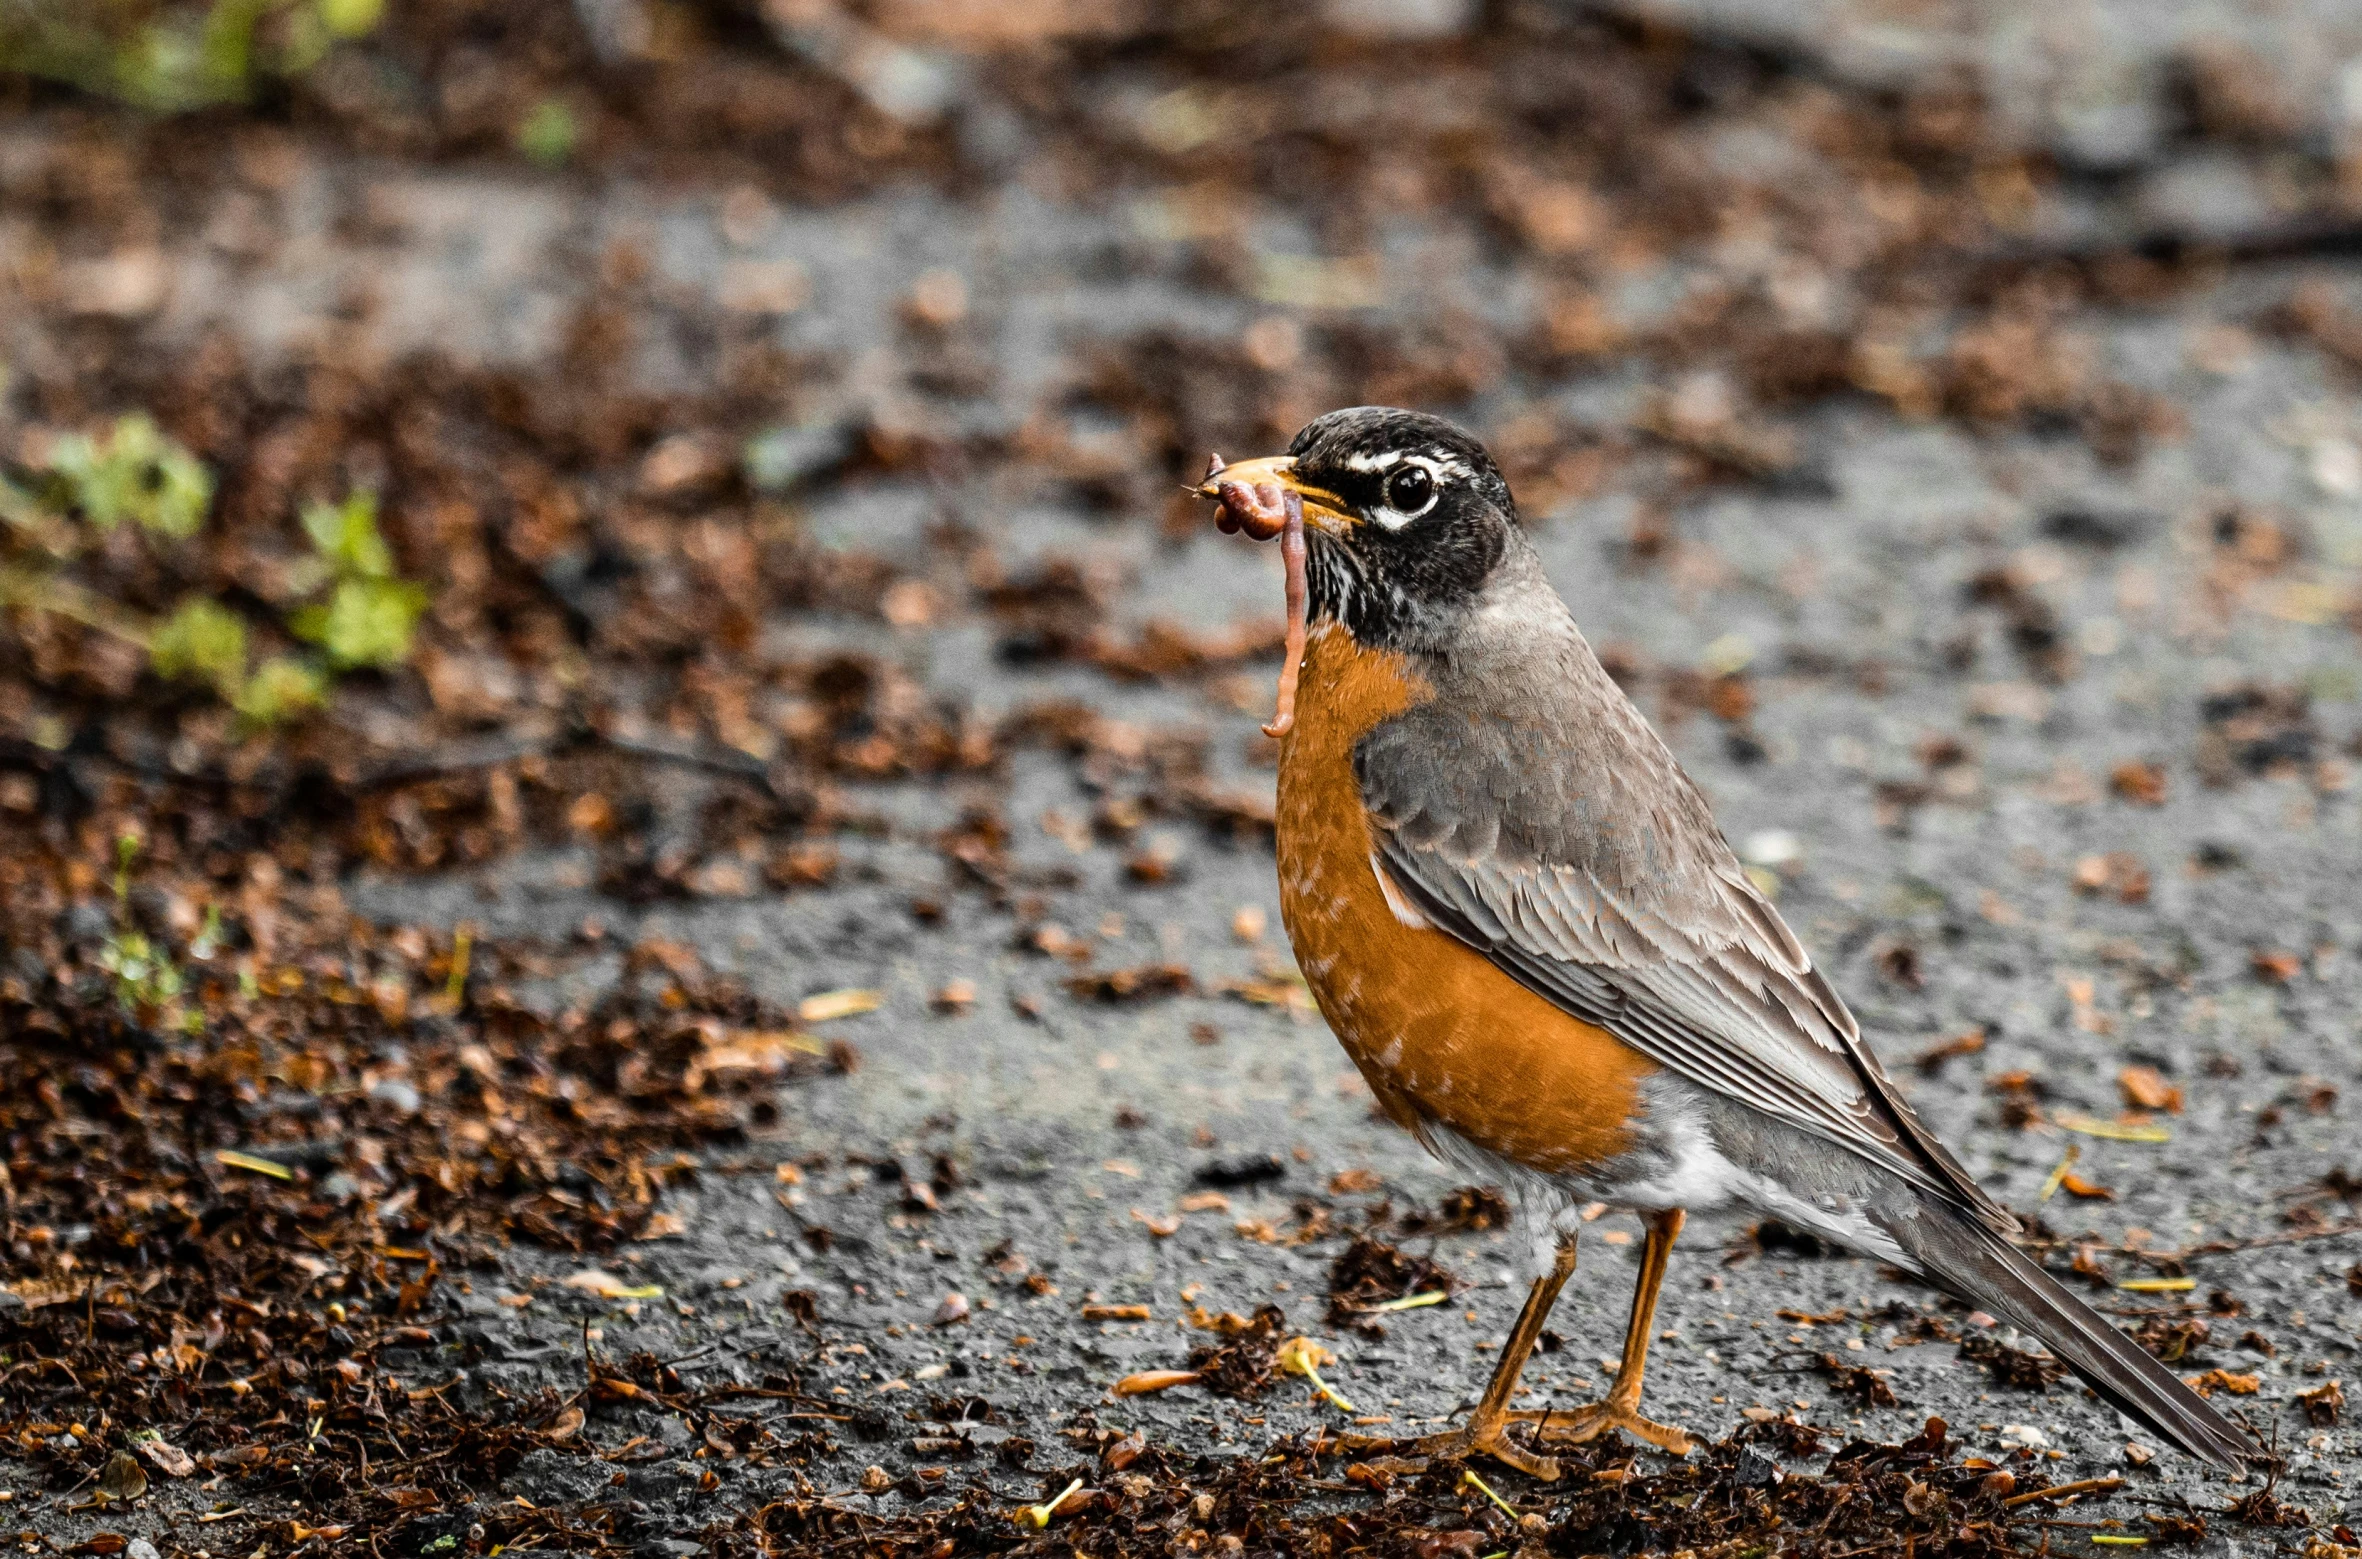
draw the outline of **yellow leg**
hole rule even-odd
[[[1454,1458],[1481,1452],[1542,1481],[1554,1480],[1559,1472],[1555,1458],[1531,1455],[1511,1443],[1503,1431],[1507,1422],[1526,1415],[1507,1411],[1518,1380],[1552,1308],[1576,1266],[1576,1244],[1573,1235],[1561,1236],[1551,1271],[1534,1283],[1482,1397],[1463,1428],[1439,1434],[1406,1439],[1359,1435],[1341,1435],[1337,1441],[1347,1450],[1378,1450],[1399,1455]]]
[[[1641,1266],[1618,1371],[1605,1400],[1567,1410],[1523,1410],[1506,1415],[1510,1420],[1534,1423],[1538,1442],[1545,1444],[1582,1444],[1616,1428],[1675,1455],[1687,1455],[1695,1443],[1682,1429],[1643,1418],[1638,1411],[1656,1304],[1673,1245],[1685,1218],[1678,1209],[1649,1216]]]

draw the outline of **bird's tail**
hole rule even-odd
[[[1879,1220],[1920,1266],[1927,1279],[1960,1298],[2007,1319],[2039,1338],[2102,1398],[2183,1451],[2227,1471],[2238,1471],[2243,1458],[2256,1454],[2247,1438],[2201,1397],[1999,1235],[1922,1196],[1913,1205]]]

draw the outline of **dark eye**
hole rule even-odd
[[[1406,516],[1415,515],[1424,510],[1434,497],[1434,483],[1432,475],[1421,466],[1405,466],[1396,470],[1387,480],[1385,491],[1388,506]]]

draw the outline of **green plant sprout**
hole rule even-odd
[[[214,492],[211,475],[188,450],[166,437],[147,414],[136,412],[122,417],[102,440],[86,434],[68,434],[55,440],[48,458],[49,471],[64,485],[75,508],[103,534],[128,519],[146,530],[174,539],[185,539],[200,529]]]
[[[329,679],[319,667],[294,656],[275,656],[263,662],[245,681],[230,702],[235,711],[249,727],[265,727],[281,723],[326,702]]]
[[[298,609],[288,621],[296,636],[320,645],[334,666],[391,668],[408,660],[417,622],[429,602],[423,587],[395,576],[393,557],[378,528],[376,496],[364,490],[350,494],[341,505],[308,504],[302,515],[303,528],[333,582],[329,600]]]
[[[179,1004],[187,986],[183,975],[168,953],[131,924],[129,902],[133,868],[142,843],[136,835],[125,832],[116,842],[117,866],[113,884],[116,903],[116,929],[104,940],[97,959],[98,966],[113,979],[117,1006],[128,1017],[157,1028],[178,1028],[191,1034],[202,1030],[202,1015]]]
[[[246,100],[263,80],[298,77],[319,63],[338,42],[368,35],[383,20],[384,0],[224,0],[151,6],[106,5],[87,0],[0,0],[0,55],[15,68],[163,114]]]
[[[565,101],[556,97],[547,97],[534,104],[516,129],[516,143],[519,150],[532,161],[548,167],[563,165],[576,149],[581,132],[577,117]]]
[[[148,642],[151,664],[158,674],[168,678],[207,681],[223,690],[225,698],[244,675],[247,659],[247,630],[244,618],[208,597],[190,597],[155,629]]]
[[[147,415],[133,412],[100,436],[73,434],[55,440],[28,487],[0,477],[0,517],[29,553],[49,566],[0,562],[0,603],[51,612],[139,644],[159,677],[206,685],[252,729],[277,725],[325,704],[337,672],[393,668],[408,662],[429,595],[421,584],[401,578],[380,528],[375,494],[357,490],[339,503],[310,502],[299,517],[311,552],[292,573],[299,593],[321,596],[290,611],[284,627],[319,652],[254,657],[250,621],[210,595],[192,595],[162,619],[148,619],[64,576],[63,567],[128,520],[144,532],[168,542],[186,540],[202,529],[213,493],[213,478],[191,452],[162,433]]]

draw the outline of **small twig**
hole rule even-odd
[[[549,755],[557,744],[546,738],[517,739],[501,737],[392,760],[353,781],[356,789],[374,788],[435,777],[471,769],[492,767],[529,757]]]
[[[2192,1246],[2176,1252],[2125,1252],[2125,1254],[2145,1254],[2155,1259],[2180,1260],[2198,1256],[2231,1253],[2253,1249],[2309,1242],[2314,1240],[2362,1233],[2362,1218],[2308,1230],[2288,1231],[2236,1241],[2215,1241]]]
[[[628,757],[685,767],[751,784],[772,801],[787,805],[798,798],[775,781],[767,767],[752,756],[727,750],[685,749],[586,730],[552,738],[506,739],[465,744],[441,751],[394,759],[339,783],[349,792],[365,792],[478,769],[492,768],[530,757],[556,757],[572,750],[606,748]],[[127,758],[100,747],[53,750],[19,738],[0,736],[0,760],[40,769],[87,760],[158,783],[192,786],[218,792],[281,796],[296,776],[278,768],[241,779],[216,770],[184,772]],[[0,605],[9,600],[4,570],[0,570]]]
[[[760,760],[734,750],[704,748],[692,749],[600,732],[591,732],[586,744],[604,746],[625,754],[747,780],[767,790],[772,788],[767,768]]]
[[[1514,1522],[1520,1514],[1472,1470],[1463,1469],[1461,1476],[1464,1485],[1473,1486]]]
[[[2338,1224],[2259,1236],[2246,1239],[2211,1241],[2172,1251],[2133,1246],[2093,1247],[2107,1254],[2154,1263],[2176,1263],[2196,1258],[2307,1242],[2362,1233],[2362,1218]],[[2062,1238],[2049,1240],[2029,1239],[2022,1242],[2022,1249],[2045,1253],[2079,1243]]]
[[[261,788],[217,773],[184,774],[176,770],[123,757],[102,747],[81,748],[71,744],[62,748],[51,748],[15,736],[0,737],[0,762],[45,771],[62,765],[70,769],[77,762],[94,761],[116,770],[161,783],[189,785],[223,793],[239,790]]]
[[[154,640],[155,625],[60,575],[33,571],[11,566],[0,566],[0,603],[49,612],[148,648]]]
[[[2090,264],[2122,256],[2167,261],[2190,256],[2212,256],[2233,262],[2354,253],[2362,248],[2362,224],[2342,217],[2304,216],[2262,224],[2229,234],[2211,236],[2165,227],[2113,241],[2014,244],[1963,257],[1977,270],[2013,270],[2060,262]]]
[[[1446,1291],[1428,1290],[1361,1307],[1370,1313],[1396,1312],[1442,1304],[1451,1297]]]
[[[2119,1477],[2082,1480],[2008,1497],[2001,1501],[2003,1508],[2013,1508],[2034,1502],[2072,1497],[2088,1493],[2111,1492],[2124,1486],[2125,1479]]]
[[[1059,1507],[1069,1498],[1084,1487],[1084,1480],[1078,1476],[1057,1496],[1046,1503],[1025,1508],[1023,1518],[1031,1521],[1036,1528],[1046,1527]]]
[[[2043,1184],[2037,1196],[2037,1202],[2047,1202],[2061,1188],[2080,1155],[2081,1149],[2079,1144],[2069,1143],[2060,1160]]]

